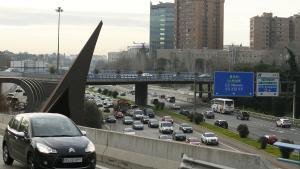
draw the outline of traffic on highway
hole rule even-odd
[[[253,117],[246,111],[241,110],[237,112],[229,113],[219,113],[213,110],[211,104],[205,104],[201,103],[196,105],[196,112],[199,112],[205,114],[205,120],[207,123],[215,125],[217,120],[225,121],[228,124],[227,129],[237,133],[237,128],[239,124],[246,124],[249,128],[250,133],[249,137],[256,140],[262,136],[270,137],[269,136],[275,137],[279,140],[282,139],[286,139],[293,140],[295,144],[300,144],[300,131],[298,128],[291,126],[290,120],[283,118],[278,118],[278,121],[269,121],[258,118]],[[166,107],[178,113],[189,113],[193,112],[194,104],[187,102],[188,98],[192,97],[193,93],[188,90],[183,89],[179,90],[175,90],[166,88],[162,88],[158,86],[149,86],[148,93],[148,105],[154,105],[150,102],[155,99],[159,99],[159,100],[164,102]],[[125,86],[100,86],[99,87],[118,91],[119,93],[123,93],[122,97],[130,100],[134,100],[134,96],[131,91],[133,87],[129,85]],[[176,97],[175,102],[171,103],[165,99],[160,98],[161,94],[166,97],[171,96]],[[112,130],[122,131],[122,126],[121,128],[116,125],[112,127]],[[158,137],[150,133],[149,133],[146,136]],[[160,117],[157,119],[161,121]],[[206,115],[208,113],[211,115]],[[197,136],[200,138],[200,135]],[[125,97],[124,93],[126,93]]]

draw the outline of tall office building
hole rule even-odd
[[[224,4],[225,0],[175,0],[175,14],[176,12],[175,26],[176,36],[175,34],[176,48],[179,49],[199,49],[203,48],[216,49],[223,49],[223,41],[224,19]]]
[[[150,55],[154,57],[156,56],[156,50],[159,49],[173,49],[174,47],[174,17],[175,19],[174,12],[174,3],[164,3],[160,2],[159,4],[153,5],[151,2],[150,7]]]
[[[279,48],[287,46],[292,42],[295,42],[300,40],[299,34],[300,26],[300,17],[299,15],[295,15],[291,17],[286,18],[282,17],[273,17],[273,13],[263,13],[263,15],[259,16],[252,17],[250,20],[250,47],[253,49],[272,49]]]

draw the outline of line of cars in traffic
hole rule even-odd
[[[205,133],[200,136],[200,138],[194,137],[188,137],[186,133],[193,133],[193,127],[187,123],[183,123],[179,125],[178,130],[175,130],[174,125],[174,119],[170,116],[164,116],[159,120],[155,118],[155,114],[153,110],[149,108],[141,109],[135,106],[131,106],[125,113],[119,110],[115,110],[114,115],[109,115],[105,120],[105,122],[110,123],[116,123],[119,118],[126,127],[122,130],[124,134],[135,135],[137,130],[144,130],[145,124],[150,128],[157,128],[159,133],[160,133],[158,137],[160,139],[166,140],[183,141],[187,143],[195,145],[199,145],[201,142],[207,144],[213,144],[218,145],[218,140],[217,136],[213,133]],[[131,125],[131,127],[127,126]]]

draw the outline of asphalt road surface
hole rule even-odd
[[[158,139],[160,134],[158,128],[149,128],[147,124],[144,124],[144,130],[135,130],[135,135],[151,138],[154,138]],[[132,125],[125,125],[122,123],[122,119],[117,119],[117,122],[115,123],[105,123],[105,124],[107,128],[113,131],[123,132],[123,129],[126,128],[132,128]],[[210,146],[228,150],[237,151],[239,151],[238,150],[228,145],[224,144],[221,141],[220,144],[216,146],[212,145],[210,145]],[[200,141],[201,135],[203,133],[200,133],[194,130],[194,132],[192,133],[185,133],[185,134],[187,138],[191,137],[195,137],[199,139]],[[174,122],[173,130],[179,130],[179,125],[175,123]],[[159,120],[162,118],[157,116],[155,118]],[[206,145],[204,144],[200,143],[203,145]]]
[[[207,123],[213,124],[217,120],[226,120],[229,125],[229,130],[236,132],[236,129],[239,124],[247,124],[250,132],[249,138],[257,139],[261,136],[268,134],[269,135],[276,135],[280,139],[286,139],[293,140],[295,144],[300,144],[300,129],[292,127],[293,128],[286,128],[276,127],[275,120],[274,122],[266,121],[261,119],[250,117],[249,121],[235,119],[237,118],[233,115],[229,115],[219,114],[215,113],[215,119],[207,119]],[[149,100],[150,101],[153,97],[153,95],[159,95],[163,94],[176,97],[176,104],[181,106],[182,109],[186,109],[193,112],[193,104],[186,102],[187,98],[193,98],[192,93],[186,90],[175,90],[162,88],[155,86],[149,86],[148,91],[148,104],[150,104]],[[97,87],[110,89],[120,91],[118,92],[132,90],[132,87],[127,85],[122,86],[98,86]],[[197,112],[203,112],[211,108],[207,105],[197,105],[196,108]],[[128,94],[127,93],[126,98],[134,100],[134,95]],[[171,104],[166,102],[166,106],[171,106]]]

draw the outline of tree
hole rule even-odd
[[[237,131],[238,131],[241,138],[246,138],[249,134],[249,130],[247,125],[245,124],[241,124],[237,127]]]
[[[116,97],[120,94],[116,91],[113,91],[112,93],[112,97],[114,98],[118,98]]]
[[[167,61],[168,63],[167,59],[163,58],[159,58],[157,61],[157,70],[160,71],[165,71],[165,67],[167,66]]]
[[[84,120],[84,126],[88,127],[97,128],[102,128],[103,118],[101,110],[100,112],[95,102],[85,100],[84,107],[84,116],[83,114]]]
[[[93,74],[99,74],[99,71],[96,67],[93,72],[95,73]]]
[[[103,95],[107,95],[108,93],[108,89],[104,89],[102,92]]]
[[[258,141],[260,144],[260,148],[262,149],[266,149],[267,143],[267,138],[265,136],[261,136],[258,140]]]
[[[50,65],[48,69],[49,69],[49,73],[52,74],[54,74],[56,71],[56,67],[54,65]]]

